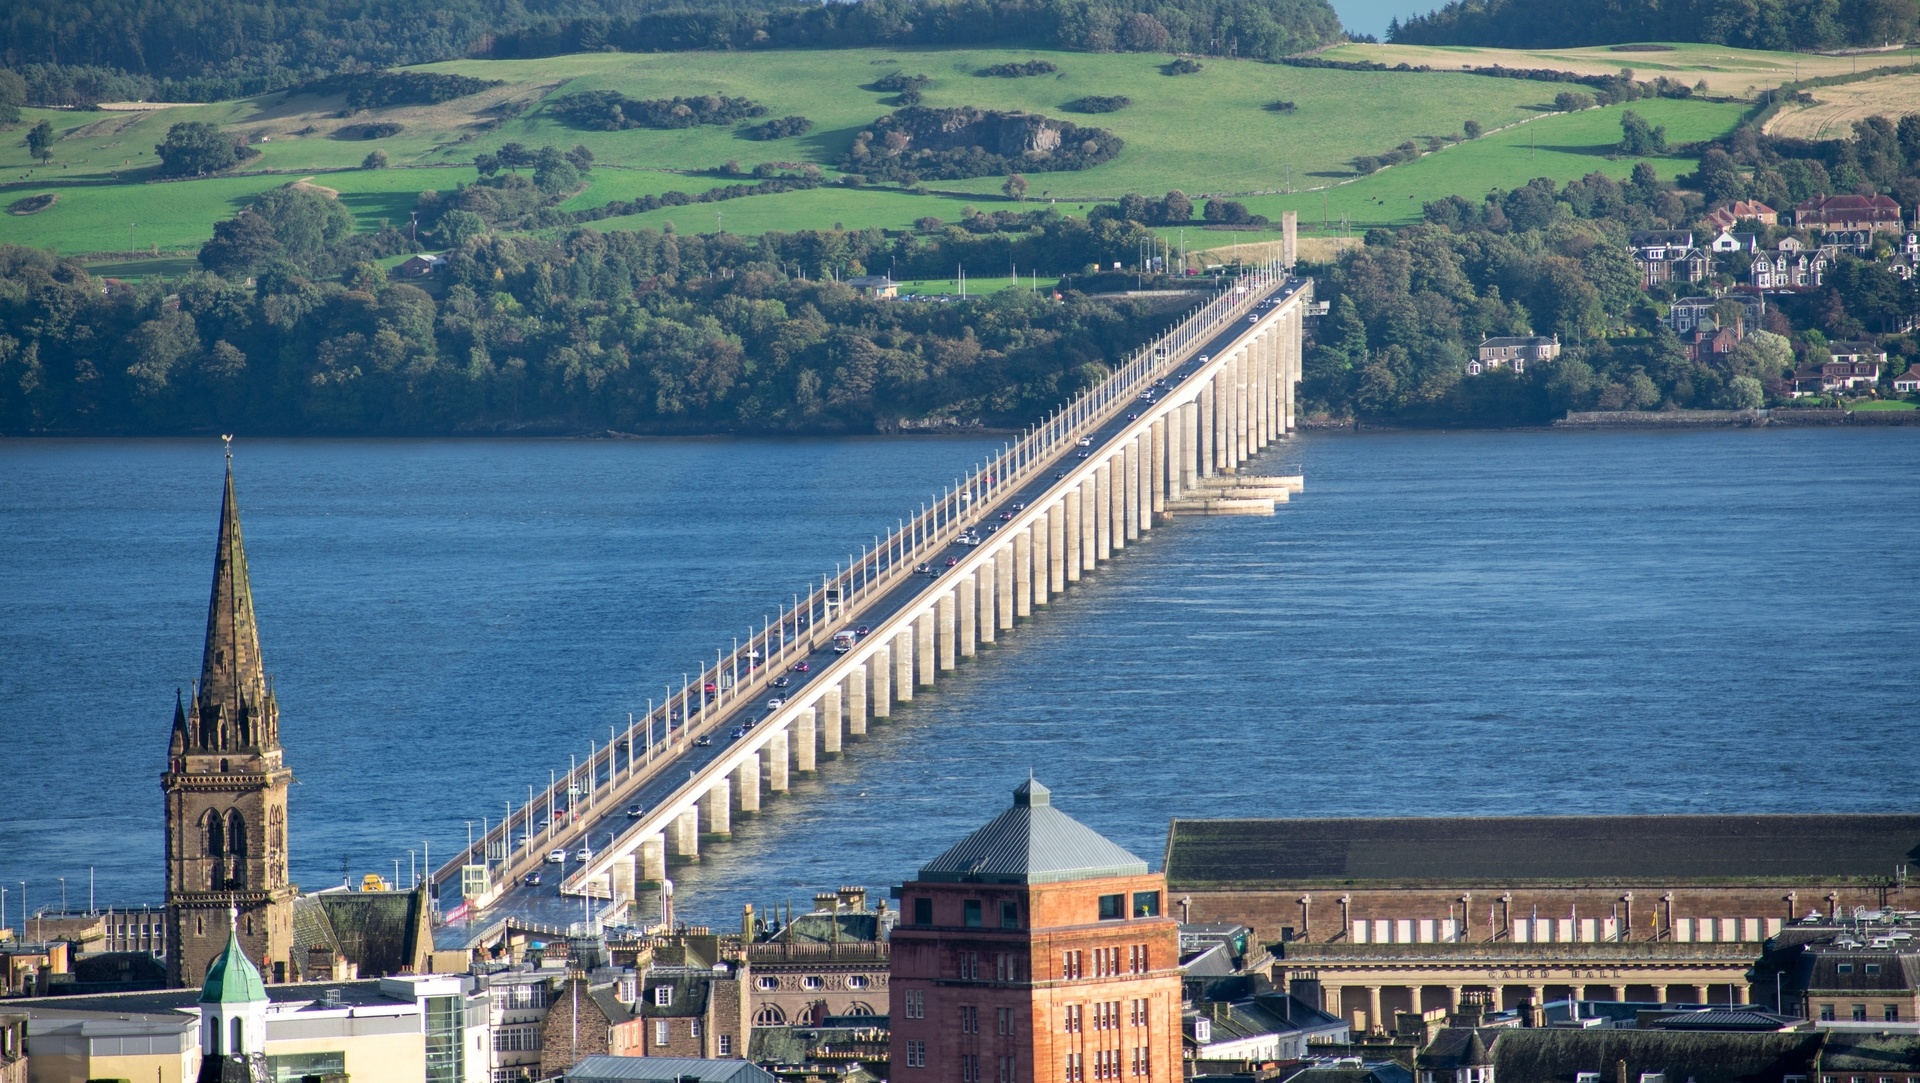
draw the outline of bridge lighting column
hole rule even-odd
[[[820,702],[821,714],[820,724],[823,754],[828,758],[836,758],[841,754],[843,738],[842,699],[842,684],[836,683],[825,691]]]
[[[783,793],[789,791],[790,744],[788,730],[780,729],[772,733],[763,749],[767,767],[768,789],[775,793]]]
[[[672,827],[673,858],[680,862],[685,863],[699,860],[699,815],[697,807],[690,807],[675,818]]]
[[[1082,510],[1085,482],[1067,493],[1062,503],[1063,523],[1064,575],[1067,583],[1079,582],[1082,572]]]
[[[700,819],[710,837],[726,837],[730,835],[731,793],[730,776],[722,775],[710,787],[701,800]]]
[[[846,691],[848,733],[853,736],[864,736],[867,730],[868,704],[868,663],[863,662],[853,667],[847,678]]]
[[[892,647],[888,644],[881,644],[870,658],[872,671],[872,692],[871,715],[874,719],[884,719],[890,717],[892,666]]]
[[[1031,527],[1022,529],[1012,538],[1013,558],[1013,597],[1015,616],[1019,618],[1031,616],[1032,590],[1032,544]]]
[[[743,813],[757,813],[761,808],[761,780],[760,759],[756,756],[743,757],[733,771],[734,785],[733,789],[737,808]]]
[[[960,657],[971,658],[977,654],[977,625],[978,609],[976,573],[970,572],[959,580],[956,586],[957,628],[958,650]]]
[[[793,723],[792,734],[794,761],[794,770],[804,775],[811,775],[817,772],[817,707],[810,706],[799,709]]]
[[[640,876],[643,881],[653,884],[657,884],[666,879],[666,837],[664,832],[657,832],[642,840],[640,847]]]
[[[911,702],[914,697],[915,686],[914,677],[914,634],[917,629],[911,626],[901,630],[896,634],[893,645],[894,672],[892,693],[895,701],[902,703]]]
[[[1066,589],[1065,564],[1065,501],[1060,501],[1050,506],[1046,513],[1048,562],[1046,592],[1051,595],[1064,593]]]

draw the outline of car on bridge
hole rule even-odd
[[[805,661],[795,662],[790,668],[793,672],[804,673],[810,672],[810,664]]]
[[[733,730],[729,733],[730,739],[737,740],[746,737],[748,730],[744,727],[740,727]]]
[[[573,856],[576,861],[584,863],[591,861],[593,856],[592,852],[587,847],[581,847],[575,851]]]
[[[785,697],[781,695],[775,695],[766,700],[766,706],[768,710],[773,710],[778,708],[785,703]]]
[[[775,688],[785,688],[790,686],[791,682],[791,678],[783,675],[775,679],[771,682],[771,686]]]
[[[542,874],[537,871],[525,875],[522,882],[527,886],[539,886],[542,882]]]
[[[545,859],[547,863],[562,864],[566,861],[566,851],[563,849],[556,849],[548,852]]]
[[[636,803],[628,806],[626,814],[629,819],[639,819],[643,817],[645,813],[643,805]]]
[[[713,744],[711,736],[703,735],[696,739],[692,744],[696,747],[709,747]]]

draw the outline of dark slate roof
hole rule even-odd
[[[1492,1045],[1495,1079],[1571,1083],[1581,1071],[1601,1071],[1604,1078],[1613,1079],[1619,1062],[1625,1060],[1628,1079],[1639,1079],[1643,1073],[1663,1073],[1668,1080],[1701,1083],[1778,1083],[1786,1073],[1809,1074],[1824,1037],[1819,1032],[1770,1033],[1544,1029],[1519,1029],[1501,1030]]]
[[[774,1076],[749,1061],[738,1059],[707,1059],[670,1057],[593,1055],[584,1058],[567,1071],[565,1078],[576,1082],[606,1080],[624,1083],[679,1083],[684,1080],[695,1080],[701,1083],[774,1083]]]
[[[656,967],[647,971],[644,981],[640,985],[639,996],[635,1006],[636,1014],[650,1018],[676,1018],[704,1016],[714,976],[711,971],[674,967]],[[655,989],[664,985],[673,989],[669,1005],[657,1005]]]
[[[1049,790],[1031,778],[1014,791],[1014,805],[921,868],[918,878],[923,881],[956,882],[1044,883],[1148,873],[1149,869],[1143,860],[1051,806]]]
[[[10,1011],[42,1010],[68,1013],[91,1012],[119,1015],[168,1015],[183,1011],[195,1011],[201,990],[194,988],[9,1000],[5,1002]],[[381,1004],[411,1003],[411,997],[399,998],[382,992],[377,978],[344,982],[322,982],[267,984],[265,989],[269,1003],[317,1005],[325,991],[336,991],[342,1007]]]
[[[1860,952],[1831,950],[1823,947],[1808,950],[1801,962],[1799,980],[1802,989],[1817,991],[1853,991],[1902,992],[1920,989],[1920,956],[1890,952]]]
[[[879,914],[872,911],[843,910],[839,911],[816,911],[795,916],[773,939],[793,943],[870,942],[880,940]]]
[[[1863,815],[1746,815],[1175,820],[1170,829],[1166,862],[1169,888],[1246,887],[1326,881],[1432,881],[1503,884],[1529,881],[1662,879],[1670,882],[1888,879],[1897,865],[1920,863],[1920,814],[1867,814]]]
[[[1802,1024],[1802,1020],[1761,1010],[1716,1009],[1712,1010],[1679,1012],[1663,1016],[1654,1022],[1642,1024],[1645,1028],[1673,1031],[1737,1031],[1776,1032],[1795,1028]]]
[[[1416,1056],[1416,1068],[1449,1069],[1486,1064],[1486,1053],[1500,1031],[1492,1028],[1446,1027],[1438,1031],[1431,1042]]]
[[[295,905],[294,937],[297,961],[304,965],[306,951],[314,946],[331,949],[357,965],[362,977],[390,976],[414,968],[428,941],[422,934],[429,929],[424,915],[425,891],[421,890],[396,892],[330,891],[297,898]]]

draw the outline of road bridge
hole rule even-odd
[[[922,690],[1179,509],[1217,505],[1221,479],[1293,429],[1304,320],[1315,314],[1312,285],[1274,262],[1248,272],[1086,392],[957,481],[890,536],[855,555],[753,634],[627,725],[518,807],[504,806],[500,823],[432,875],[438,899],[460,899],[438,939],[442,948],[471,945],[510,916],[555,924],[616,919],[640,890],[666,879],[671,863],[697,860],[703,843],[729,835],[734,814],[757,812],[765,796],[786,791],[795,772],[810,773]],[[1299,479],[1283,479],[1256,491],[1282,497]]]

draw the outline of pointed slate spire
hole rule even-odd
[[[270,747],[277,743],[268,706],[269,694],[262,661],[229,453],[200,682],[196,697],[201,730],[198,744],[225,748]]]
[[[186,710],[181,690],[176,689],[176,703],[169,748],[169,756],[177,756],[184,752],[190,739]]]

